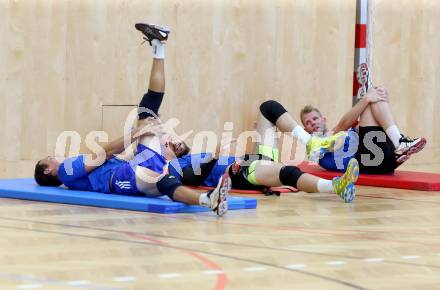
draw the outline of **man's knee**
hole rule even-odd
[[[304,173],[298,167],[294,166],[283,166],[280,171],[279,174],[279,178],[282,184],[290,186],[297,187],[297,183],[299,179]]]
[[[139,110],[138,115],[140,120],[150,117],[152,117],[157,118],[158,116],[159,109],[161,105],[164,96],[164,92],[157,92],[150,90],[148,90],[148,91],[143,97],[139,104]]]
[[[163,194],[168,196],[170,199],[174,200],[174,193],[179,186],[182,186],[181,182],[174,176],[168,174],[164,176],[157,182],[157,188],[159,192]]]
[[[264,102],[260,105],[260,111],[263,116],[269,121],[274,124],[275,124],[279,117],[288,111],[278,102],[273,100],[269,100]]]

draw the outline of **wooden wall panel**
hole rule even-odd
[[[0,1],[0,16],[4,24],[0,28],[0,88],[1,92],[0,125],[2,140],[0,147],[0,166],[10,166],[11,161],[24,164],[22,170],[7,171],[6,175],[30,175],[33,169],[27,166],[28,162],[53,153],[57,136],[64,130],[77,130],[83,138],[92,130],[101,130],[101,105],[117,105],[136,104],[146,89],[151,62],[151,52],[148,44],[141,45],[141,36],[132,26],[139,21],[149,21],[169,25],[173,30],[166,50],[167,93],[161,114],[163,118],[176,117],[182,121],[178,131],[185,132],[190,129],[222,132],[224,121],[234,121],[234,133],[251,128],[256,116],[259,103],[267,98],[279,98],[296,117],[302,107],[308,103],[319,105],[332,124],[351,106],[351,85],[354,35],[355,1],[337,0],[276,0],[253,0],[197,1],[193,0],[77,1],[44,0],[38,1]]]
[[[412,136],[424,136],[429,140],[426,149],[410,160],[409,164],[414,163],[440,163],[440,98],[439,94],[440,88],[440,39],[437,34],[440,29],[440,2],[435,0],[412,1],[408,0],[400,1],[374,0],[373,51],[373,60],[372,67],[374,83],[385,85],[389,90],[391,97],[391,105],[398,124],[404,132]]]

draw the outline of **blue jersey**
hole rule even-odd
[[[60,181],[70,189],[110,193],[110,181],[114,172],[114,181],[120,182],[125,187],[129,187],[125,183],[129,181],[131,184],[130,188],[130,193],[137,193],[135,178],[135,166],[142,166],[158,173],[162,173],[166,162],[165,158],[160,154],[142,144],[138,144],[136,156],[128,162],[114,158],[108,160],[100,166],[89,173],[85,171],[84,155],[68,158],[59,166],[58,175]]]
[[[200,165],[209,162],[211,159],[211,154],[207,153],[200,153],[196,154],[187,155],[173,160],[169,163],[168,168],[169,174],[175,176],[178,180],[182,182],[182,175],[183,169],[191,165],[196,175],[199,173],[200,175]],[[225,172],[228,166],[232,164],[235,160],[235,157],[225,156],[220,156],[218,160],[213,167],[208,177],[204,181],[202,185],[216,187],[220,178]]]
[[[145,146],[142,144],[137,144],[137,152],[134,158],[129,161],[130,167],[134,169],[137,165],[138,166],[144,167],[158,173],[163,173],[164,167],[166,164],[166,159],[160,154],[150,148]]]
[[[319,165],[323,168],[327,170],[334,171],[345,171],[347,167],[349,160],[354,157],[357,151],[358,146],[359,142],[359,137],[357,131],[354,129],[350,129],[346,132],[348,133],[344,141],[344,145],[335,152],[329,152],[325,153],[323,157],[319,161]]]
[[[90,191],[109,193],[110,191],[110,179],[114,170],[127,162],[114,158],[110,159],[94,170],[86,173],[84,159],[84,155],[77,156],[68,158],[61,163],[58,172],[58,177],[62,183],[70,189]]]

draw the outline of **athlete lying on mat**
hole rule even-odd
[[[312,155],[318,153],[320,157],[319,162],[320,166],[329,170],[345,170],[351,158],[356,158],[360,164],[360,173],[366,173],[385,174],[394,172],[395,169],[413,154],[422,150],[426,143],[426,138],[411,139],[401,134],[395,122],[389,106],[388,93],[384,87],[370,87],[368,91],[352,109],[343,116],[339,122],[332,130],[328,130],[326,124],[326,118],[322,116],[319,110],[309,105],[302,109],[300,116],[304,129],[300,126],[281,104],[273,100],[262,103],[260,107],[261,114],[281,131],[290,133],[304,144],[307,144],[307,151]],[[314,133],[319,133],[325,136],[333,136],[320,140],[312,137]],[[351,128],[359,119],[359,127],[355,129]],[[339,143],[339,149],[332,150],[332,146]]]
[[[174,177],[170,178],[166,175],[162,178],[167,161],[177,157],[181,157],[189,152],[189,148],[177,135],[170,133],[165,133],[154,124],[164,95],[165,86],[164,69],[164,46],[169,34],[169,30],[159,27],[137,24],[136,28],[144,33],[152,46],[154,55],[149,84],[149,89],[140,102],[138,118],[138,127],[124,138],[137,143],[135,155],[128,159],[129,154],[122,160],[113,156],[121,153],[125,150],[123,137],[108,144],[101,152],[62,159],[51,157],[44,158],[37,163],[35,169],[35,179],[38,184],[45,186],[58,186],[62,184],[71,189],[130,195],[153,197],[167,194],[171,199],[193,205],[203,205],[209,207],[220,216],[227,211],[227,195],[230,189],[230,179],[226,176],[217,178],[216,188],[207,192],[199,192],[182,186]]]
[[[180,180],[183,184],[197,186],[202,185],[209,186],[213,186],[218,178],[227,171],[232,183],[232,188],[248,190],[264,190],[265,188],[283,186],[292,186],[302,191],[309,192],[335,193],[346,202],[351,202],[355,199],[356,190],[355,183],[358,177],[359,169],[357,160],[353,158],[349,163],[344,175],[329,180],[321,178],[302,172],[298,167],[286,165],[278,162],[278,153],[277,144],[275,139],[276,133],[273,125],[268,122],[258,127],[257,132],[260,133],[265,132],[265,137],[257,147],[257,154],[248,154],[240,158],[236,158],[228,156],[219,156],[219,149],[213,154],[206,153],[189,155],[171,161],[168,166],[169,174],[174,176]],[[262,131],[258,130],[265,127],[264,125],[269,126],[268,130]],[[266,132],[273,131],[272,135]]]

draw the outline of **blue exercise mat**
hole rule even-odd
[[[60,203],[120,209],[168,214],[171,213],[183,213],[202,212],[211,211],[207,207],[188,205],[179,202],[175,202],[166,197],[152,198],[117,195],[85,191],[70,190],[62,187],[48,187],[38,186],[32,178],[25,178],[23,179],[0,179],[0,197]],[[258,201],[254,198],[240,197],[229,197],[228,202],[229,210],[248,209],[255,209]]]

